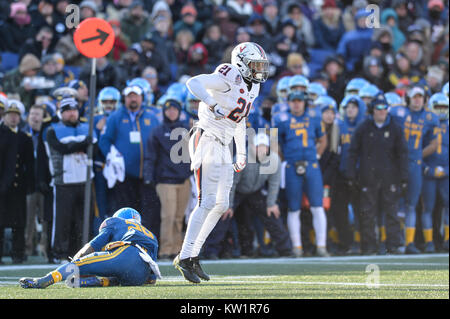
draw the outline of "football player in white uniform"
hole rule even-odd
[[[198,193],[198,202],[190,216],[184,240],[180,254],[175,258],[173,264],[182,274],[186,280],[195,283],[200,283],[200,279],[209,280],[209,276],[201,269],[198,256],[206,239],[229,206],[229,193],[233,183],[234,171],[239,172],[246,166],[246,120],[255,99],[259,93],[261,83],[266,81],[268,76],[269,62],[264,50],[256,43],[247,42],[237,45],[233,50],[231,56],[231,63],[220,64],[212,74],[203,74],[190,78],[186,84],[191,93],[201,100],[198,113],[199,120],[194,126],[189,143],[189,152],[191,159],[191,168],[194,172]],[[233,164],[231,150],[233,138],[236,146],[236,160]]]

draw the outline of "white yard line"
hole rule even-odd
[[[449,258],[449,254],[421,254],[419,255],[401,255],[379,256],[349,256],[327,257],[287,258],[269,258],[247,259],[232,259],[210,260],[202,260],[201,263],[207,265],[219,264],[223,265],[232,264],[313,264],[348,265],[366,265],[372,263],[379,265],[417,266],[448,266]],[[58,267],[58,265],[47,264],[31,265],[8,265],[0,266],[0,271],[15,270],[42,269],[54,269]],[[434,262],[420,262],[412,261],[408,262],[409,259],[429,259],[434,258],[442,259],[444,263]],[[169,261],[157,262],[161,266],[171,266],[173,262]]]
[[[212,276],[210,283],[256,284],[263,285],[283,284],[298,285],[303,285],[342,286],[367,287],[367,288],[374,289],[382,287],[411,287],[434,288],[449,288],[449,284],[430,284],[408,283],[385,283],[371,284],[359,282],[327,282],[303,281],[269,280],[279,276]],[[157,283],[172,282],[187,282],[180,276],[164,276],[163,279],[158,281]],[[16,277],[10,277],[11,281],[0,281],[0,286],[7,286],[18,285]],[[249,279],[258,279],[258,278],[263,280],[246,280]],[[9,277],[1,277],[1,279]]]

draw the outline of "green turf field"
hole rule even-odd
[[[136,287],[114,287],[77,289],[69,288],[62,282],[42,290],[21,289],[18,284],[18,278],[25,276],[42,276],[54,269],[55,265],[8,265],[0,266],[0,299],[17,298],[23,299],[32,298],[78,298],[133,298],[204,299],[279,299],[301,298],[306,299],[333,298],[400,298],[404,299],[415,298],[449,298],[449,256],[445,254],[434,254],[436,255],[393,256],[309,258],[291,259],[292,258],[203,261],[203,268],[213,277],[210,281],[196,285],[186,282],[168,261],[159,264],[164,278],[152,286]]]

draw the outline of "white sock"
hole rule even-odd
[[[287,223],[290,236],[293,247],[300,247],[302,246],[301,237],[301,229],[300,214],[300,210],[296,211],[294,211],[288,212],[287,219]]]
[[[311,207],[311,212],[313,216],[313,225],[316,237],[316,243],[318,247],[326,247],[327,229],[327,220],[325,212],[323,207]]]
[[[211,232],[217,224],[223,214],[223,212],[216,210],[218,209],[212,209],[208,214],[202,226],[193,246],[190,257],[197,257],[200,253],[201,248]]]
[[[185,236],[180,254],[180,259],[185,259],[191,257],[192,252],[195,242],[206,219],[208,215],[209,211],[197,205],[191,214],[189,219]]]

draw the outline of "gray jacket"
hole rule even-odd
[[[230,194],[230,208],[235,209],[234,202],[234,196],[236,192],[243,194],[250,194],[261,190],[267,184],[267,197],[266,201],[267,207],[275,206],[280,187],[281,171],[281,160],[278,154],[272,152],[263,163],[255,162],[257,163],[247,163],[246,167],[239,173],[234,173],[233,185]],[[270,171],[273,173],[265,173]],[[275,169],[268,169],[272,167]]]

